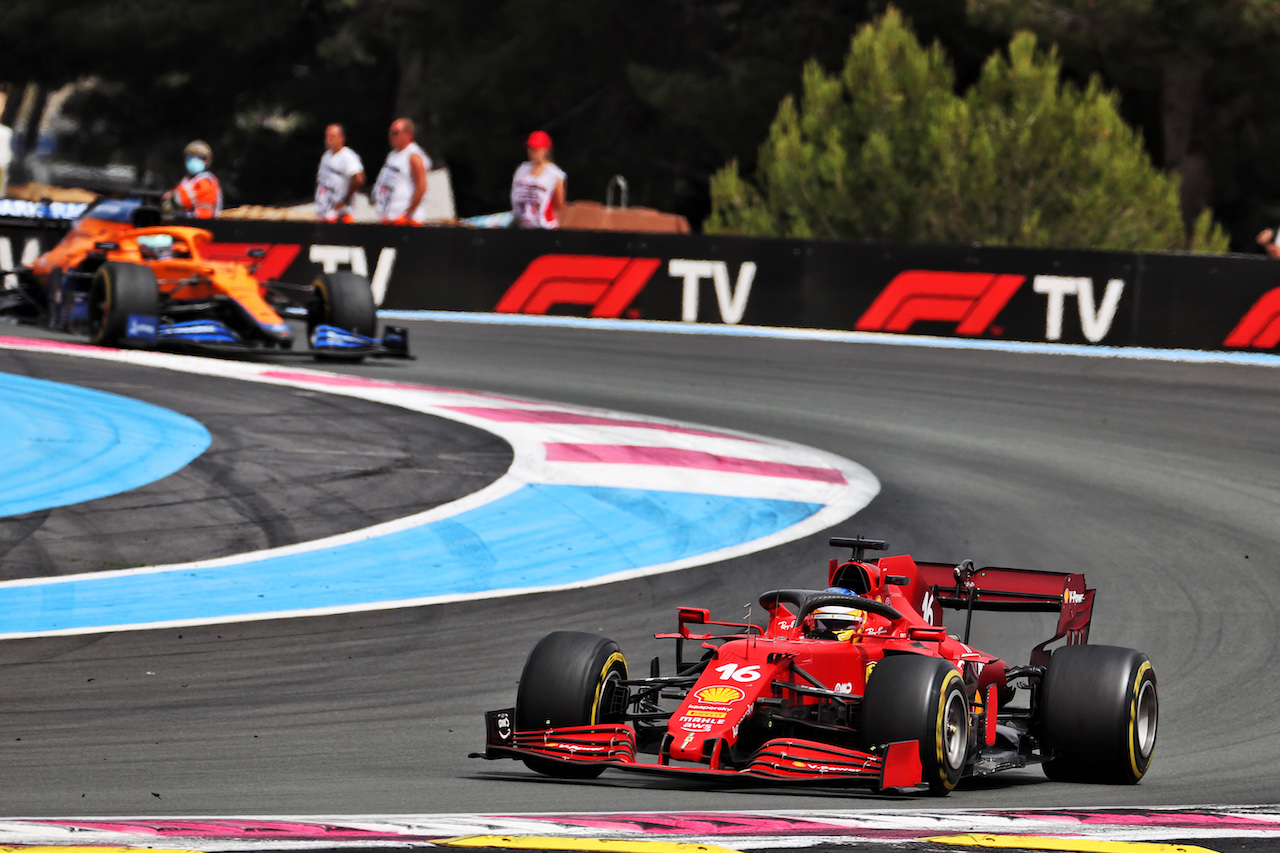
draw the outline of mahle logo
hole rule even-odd
[[[714,686],[703,688],[695,692],[695,697],[704,702],[715,704],[730,704],[741,700],[745,695],[743,691],[735,687],[729,686]]]

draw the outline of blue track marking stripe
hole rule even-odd
[[[211,437],[205,427],[189,417],[146,403],[95,390],[9,374],[0,374],[0,435],[4,435],[4,452],[0,454],[0,516],[9,516],[75,504],[132,490],[182,469],[211,445]]]
[[[261,619],[298,610],[336,612],[366,608],[380,602],[428,601],[509,588],[558,588],[694,557],[772,534],[814,515],[822,507],[802,502],[596,487],[531,484],[492,502],[446,519],[324,549],[280,555],[228,565],[183,567],[153,572],[124,572],[0,584],[0,636],[88,632],[139,624],[202,624],[248,618]]]
[[[0,638],[71,634],[309,616],[424,605],[583,587],[684,569],[742,556],[829,529],[866,506],[881,488],[873,473],[853,461],[811,447],[721,428],[700,427],[651,417],[483,393],[271,365],[198,358],[143,351],[115,350],[0,337],[0,347],[93,359],[355,397],[468,424],[502,437],[514,448],[512,466],[490,486],[445,505],[368,528],[273,549],[178,564],[0,583]]]

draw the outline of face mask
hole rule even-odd
[[[189,156],[186,160],[186,167],[189,174],[194,175],[198,174],[204,170],[206,165],[204,160],[195,156]]]

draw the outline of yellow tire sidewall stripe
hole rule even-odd
[[[936,755],[940,780],[949,789],[953,789],[956,783],[949,781],[945,757],[946,736],[945,727],[945,717],[949,687],[951,681],[961,679],[959,672],[952,668],[944,678],[939,693],[939,700],[935,731]],[[961,688],[963,693],[963,684]]]
[[[1149,661],[1144,661],[1138,669],[1129,699],[1128,723],[1127,728],[1130,765],[1134,778],[1141,778],[1146,770],[1138,768],[1137,739],[1137,703],[1145,675],[1153,669]],[[1147,756],[1148,767],[1152,756]],[[1154,745],[1151,753],[1154,754]]]
[[[605,662],[598,677],[591,711],[590,724],[594,725],[599,722],[598,715],[601,696],[606,677],[610,669],[616,664],[620,664],[623,678],[627,678],[627,670],[625,658],[621,652],[617,651],[610,655]]]

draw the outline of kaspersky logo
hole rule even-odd
[[[701,701],[711,704],[731,704],[744,698],[745,693],[738,688],[731,686],[714,686],[703,688],[694,692],[694,696]]]

